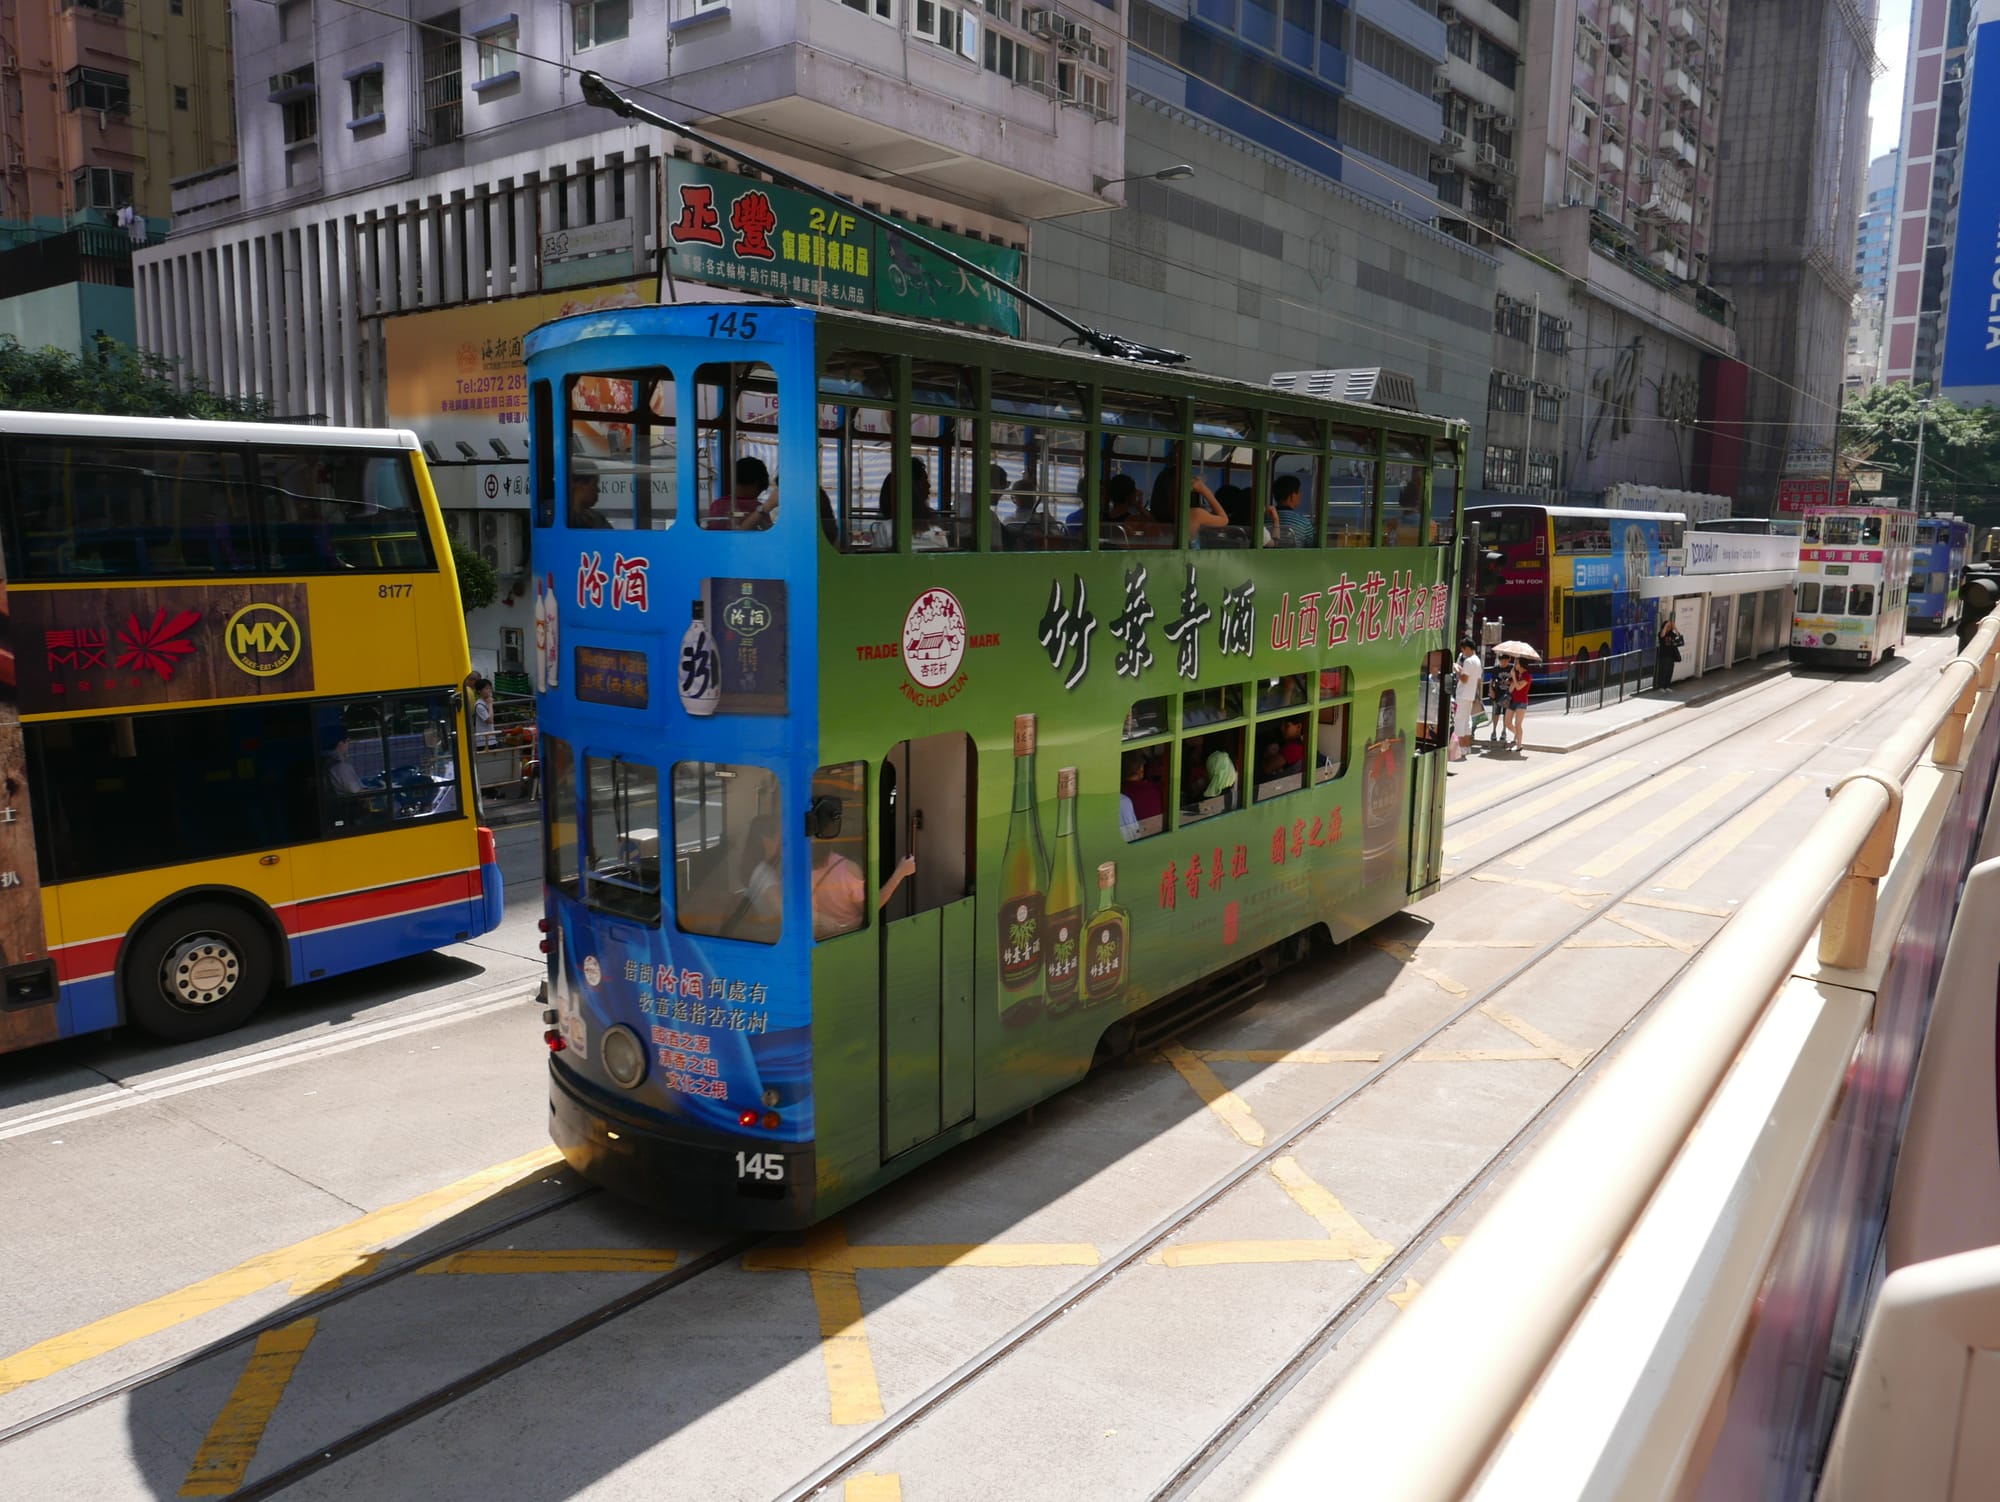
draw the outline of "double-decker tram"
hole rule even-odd
[[[1642,595],[1642,580],[1666,571],[1670,553],[1683,547],[1686,523],[1681,514],[1521,503],[1479,504],[1466,509],[1466,523],[1479,526],[1479,593],[1483,615],[1503,621],[1505,635],[1535,647],[1545,663],[1650,649],[1657,628],[1655,602]]]
[[[1315,932],[1342,940],[1391,915],[1440,880],[1443,693],[1466,428],[1451,421],[844,311],[710,303],[601,312],[544,325],[527,340],[545,817],[551,1132],[569,1161],[590,1179],[691,1214],[756,1226],[805,1225],[1071,1083],[1133,1035],[1133,1014],[1256,974]]]
[[[477,825],[465,686],[470,670],[462,609],[435,495],[411,432],[0,412],[0,543],[4,543],[6,643],[0,687],[0,1051],[130,1022],[171,1040],[211,1034],[245,1021],[274,987],[343,973],[486,933],[499,922],[503,895],[491,833]]]
[[[1870,666],[1892,654],[1905,638],[1906,602],[1917,521],[1910,511],[1888,507],[1833,506],[1808,508],[1804,516],[1790,655],[1792,661],[1829,666]]]
[[[1955,627],[1961,614],[1960,583],[1970,552],[1970,526],[1966,520],[1951,515],[1914,518],[1914,538],[1908,595],[1907,622],[1909,630],[1943,631]]]

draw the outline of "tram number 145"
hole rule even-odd
[[[753,1179],[769,1182],[783,1181],[787,1175],[784,1155],[775,1152],[763,1153],[747,1153],[738,1151],[735,1155],[738,1179]]]

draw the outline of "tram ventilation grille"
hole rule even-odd
[[[1406,374],[1378,367],[1276,373],[1270,378],[1273,386],[1323,398],[1376,405],[1411,411],[1420,411],[1414,379]]]

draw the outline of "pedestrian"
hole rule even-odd
[[[1677,627],[1672,616],[1668,615],[1663,621],[1656,644],[1655,677],[1655,691],[1666,691],[1670,689],[1675,665],[1679,663],[1684,639]]]
[[[1449,756],[1452,761],[1466,761],[1473,730],[1473,722],[1482,686],[1483,666],[1471,638],[1461,639],[1455,679],[1453,735]]]
[[[475,749],[490,749],[498,744],[494,726],[495,707],[494,702],[494,686],[491,680],[480,676],[474,678],[472,685],[474,696],[473,708]]]
[[[1525,715],[1528,704],[1532,679],[1526,663],[1515,659],[1510,666],[1507,688],[1507,729],[1512,736],[1514,749],[1523,749]]]

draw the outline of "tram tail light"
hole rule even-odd
[[[753,1109],[745,1109],[739,1115],[739,1125],[743,1127],[753,1127],[757,1125],[759,1120],[759,1113]]]
[[[775,1111],[766,1111],[762,1118],[762,1126],[768,1130],[774,1130],[780,1126],[780,1116]]]
[[[558,1028],[551,1027],[545,1031],[544,1038],[546,1045],[551,1053],[557,1053],[563,1051],[566,1047],[566,1042]]]

